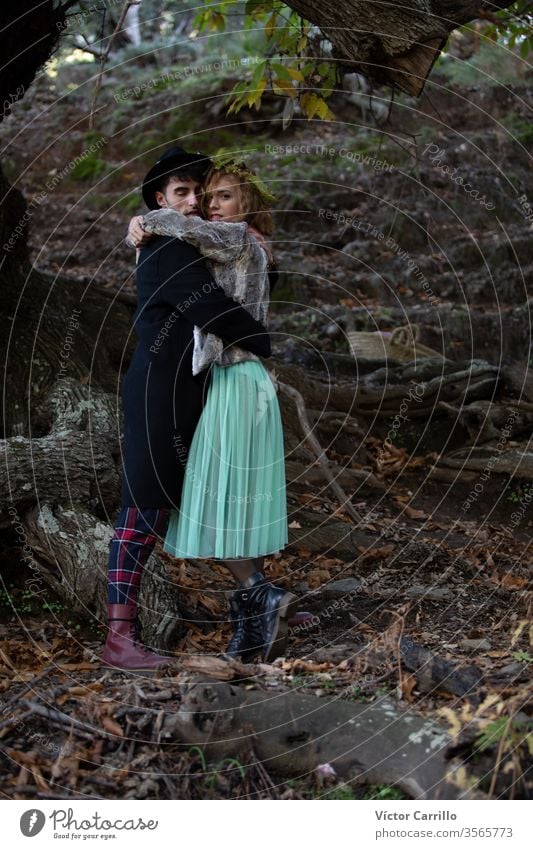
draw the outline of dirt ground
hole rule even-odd
[[[511,745],[504,748],[492,796],[529,797],[531,758],[527,745],[531,700],[531,602],[530,579],[531,543],[528,532],[513,537],[501,520],[507,509],[504,504],[488,524],[481,513],[465,522],[454,521],[454,504],[441,505],[438,485],[429,483],[416,500],[419,518],[399,518],[393,492],[376,509],[371,496],[365,503],[367,521],[352,536],[358,557],[317,554],[299,544],[292,544],[279,555],[267,559],[267,574],[280,585],[294,588],[301,596],[301,609],[314,614],[310,624],[293,626],[287,656],[270,665],[255,666],[250,685],[306,693],[327,701],[336,698],[370,705],[386,696],[398,707],[451,725],[466,752],[489,726],[496,736],[492,746],[469,761],[483,793],[490,791],[498,742],[498,723],[510,716],[515,724]],[[106,633],[102,623],[81,621],[48,591],[39,601],[27,588],[13,549],[3,553],[2,572],[5,583],[0,649],[2,658],[0,735],[3,747],[0,776],[2,794],[8,798],[339,798],[404,798],[402,791],[388,785],[349,784],[312,772],[289,778],[266,772],[251,752],[247,764],[207,763],[195,747],[153,746],[151,723],[136,726],[136,710],[143,719],[141,694],[148,690],[162,716],[175,711],[189,675],[188,663],[223,652],[231,631],[224,615],[231,584],[224,569],[213,561],[185,563],[165,556],[168,571],[183,599],[189,621],[174,651],[179,671],[133,682],[131,676],[104,670],[95,661]],[[479,686],[461,698],[440,686],[427,686],[400,663],[394,648],[401,635],[461,669],[475,667],[481,675]],[[98,728],[104,737],[83,734],[30,711],[36,702]],[[17,705],[11,720],[8,704]],[[431,514],[438,505],[438,522]]]

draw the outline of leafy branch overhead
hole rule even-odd
[[[265,59],[256,63],[249,79],[238,81],[228,99],[229,114],[238,112],[245,106],[259,108],[265,91],[270,91],[287,98],[285,116],[290,119],[294,110],[294,105],[297,101],[307,118],[332,119],[333,115],[326,102],[337,81],[336,65],[325,60],[326,49],[324,39],[316,29],[288,6],[275,0],[249,0],[245,6],[246,14],[243,25],[245,30],[260,29],[264,37],[263,55]],[[232,16],[233,0],[202,10],[197,16],[194,23],[198,32],[222,32],[227,28]]]
[[[484,20],[486,39],[507,39],[509,49],[519,44],[521,57],[526,56],[532,44],[529,2],[461,0],[410,0],[398,6],[385,0],[341,0],[333,5],[327,0],[293,0],[288,4],[272,0],[247,0],[244,19],[240,13],[242,5],[229,0],[199,11],[194,23],[197,32],[220,33],[228,30],[235,20],[244,31],[261,31],[264,39],[262,54],[266,59],[257,62],[251,74],[236,84],[228,99],[230,114],[246,107],[259,109],[266,90],[287,98],[284,116],[289,121],[297,102],[306,118],[330,119],[334,117],[326,101],[345,72],[358,72],[370,80],[413,95],[420,95],[433,65],[445,47],[452,32],[476,19]]]

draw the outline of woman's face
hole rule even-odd
[[[245,215],[241,210],[241,203],[238,188],[239,180],[237,175],[223,175],[211,182],[207,191],[207,216],[210,221],[219,221],[240,222],[245,220]]]

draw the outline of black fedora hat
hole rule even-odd
[[[189,152],[180,147],[173,147],[166,150],[148,172],[143,180],[142,189],[143,199],[150,210],[160,209],[155,197],[156,192],[160,190],[160,186],[163,178],[172,172],[187,168],[192,165],[205,176],[211,164],[211,160],[203,154]]]

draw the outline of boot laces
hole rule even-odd
[[[246,628],[246,623],[242,604],[238,604],[241,599],[234,596],[230,602],[230,612],[229,619],[233,626],[233,633],[228,647],[228,651],[236,650],[240,645],[244,636]]]

